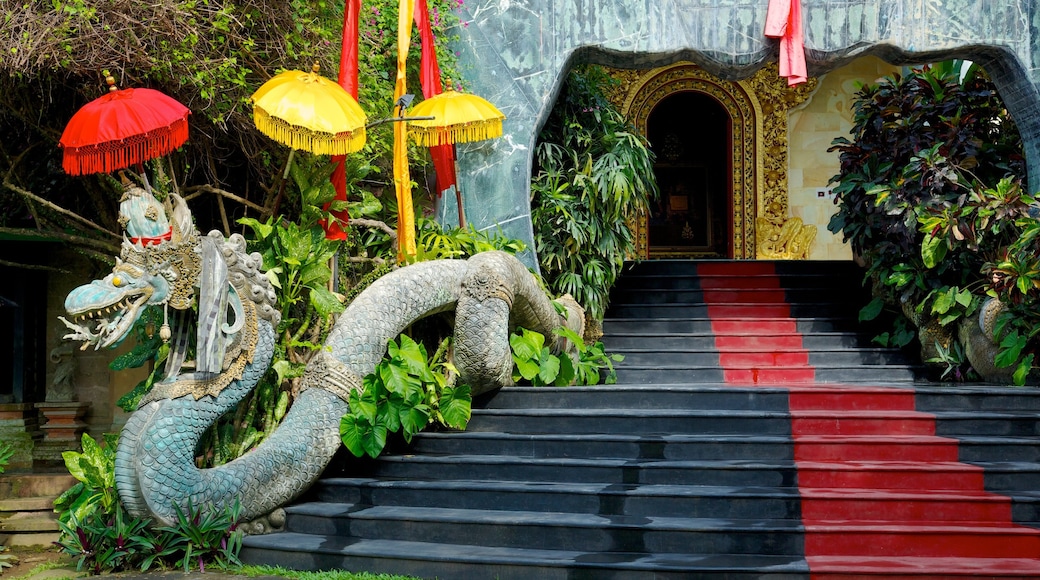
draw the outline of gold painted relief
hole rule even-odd
[[[785,79],[778,76],[776,63],[768,64],[749,78],[741,81],[726,81],[717,78],[692,63],[680,63],[648,71],[611,70],[611,75],[621,81],[619,89],[609,96],[611,100],[644,136],[647,131],[647,120],[654,108],[667,97],[678,92],[693,91],[707,94],[719,102],[731,117],[732,256],[738,259],[763,258],[756,237],[756,219],[766,216],[765,208],[771,208],[770,217],[775,221],[777,212],[786,217],[788,210],[787,159],[788,144],[787,133],[788,111],[807,100],[817,85],[815,78],[795,87],[788,87]],[[638,258],[649,258],[648,215],[634,216]],[[808,249],[801,255],[808,258]],[[655,253],[655,257],[669,257]]]

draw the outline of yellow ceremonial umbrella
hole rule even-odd
[[[409,131],[420,145],[429,147],[447,144],[485,140],[501,136],[503,132],[502,122],[506,117],[494,105],[479,96],[449,90],[431,97],[419,103],[410,111],[410,115],[418,117],[434,117],[429,120],[409,121]]]
[[[292,69],[277,75],[261,86],[252,96],[255,125],[260,131],[269,137],[292,148],[324,155],[345,155],[359,150],[365,145],[367,116],[355,99],[338,84],[318,74],[319,67],[316,63],[310,73]]]
[[[410,115],[424,119],[409,121],[409,131],[419,145],[430,147],[441,145],[484,140],[501,136],[503,132],[502,123],[506,116],[493,105],[479,96],[448,90],[423,101],[411,109]],[[460,227],[466,227],[461,192],[456,183],[456,193]]]

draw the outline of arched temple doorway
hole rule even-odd
[[[656,168],[663,199],[649,216],[636,216],[637,258],[686,257],[721,257],[739,259],[756,259],[756,220],[770,207],[786,216],[788,211],[787,157],[789,110],[807,100],[816,86],[816,79],[791,88],[777,75],[774,64],[765,67],[746,80],[734,81],[721,80],[692,63],[679,63],[651,70],[611,70],[611,74],[622,83],[612,100],[643,135],[647,136],[657,157]],[[684,150],[677,156],[670,147],[675,143]],[[665,227],[661,224],[670,218],[676,223]],[[684,189],[672,200],[677,185]],[[680,209],[685,196],[687,210]]]
[[[647,220],[647,251],[651,257],[732,257],[732,181],[727,178],[730,174],[732,145],[730,138],[732,121],[728,112],[715,97],[699,91],[683,91],[667,96],[654,107],[647,120],[646,135],[656,156],[655,169],[660,195]]]

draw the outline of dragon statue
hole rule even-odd
[[[70,291],[65,302],[71,338],[100,349],[121,343],[147,307],[161,307],[165,313],[160,336],[171,344],[163,379],[153,386],[122,429],[116,456],[116,484],[121,499],[130,513],[166,524],[176,521],[177,507],[200,506],[222,509],[238,500],[242,521],[263,516],[300,495],[318,478],[340,445],[339,422],[348,407],[349,392],[362,389],[362,380],[384,356],[388,342],[416,320],[437,313],[455,311],[455,363],[462,381],[478,394],[510,383],[512,366],[508,335],[516,325],[548,334],[563,324],[581,335],[585,321],[581,307],[567,296],[561,299],[566,315],[559,314],[532,274],[515,258],[503,252],[484,252],[466,260],[441,260],[422,262],[394,270],[369,286],[342,312],[323,346],[308,363],[299,393],[278,429],[254,450],[224,465],[207,469],[195,467],[196,447],[206,429],[243,399],[264,374],[272,359],[279,319],[274,289],[264,274],[260,254],[246,254],[245,240],[237,234],[227,239],[218,231],[200,237],[184,202],[172,193],[163,204],[141,188],[127,185],[120,207],[120,220],[126,232],[120,255],[110,275]],[[187,361],[193,334],[195,361]],[[571,347],[563,340],[556,341],[557,352]]]

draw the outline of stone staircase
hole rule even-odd
[[[49,545],[58,540],[59,528],[53,502],[59,495],[74,485],[77,481],[68,474],[47,474],[7,473],[0,476],[0,546],[18,546]]]
[[[822,262],[787,263],[654,261],[632,266],[617,286],[604,328],[607,350],[627,355],[618,366],[619,386],[504,389],[477,402],[469,430],[463,433],[424,433],[376,461],[337,460],[306,498],[289,508],[285,533],[247,538],[242,560],[310,570],[339,568],[443,578],[979,578],[1040,578],[1040,420],[1040,395],[1022,388],[923,386],[920,372],[896,351],[877,348],[855,319],[863,299],[858,272],[851,264]]]

